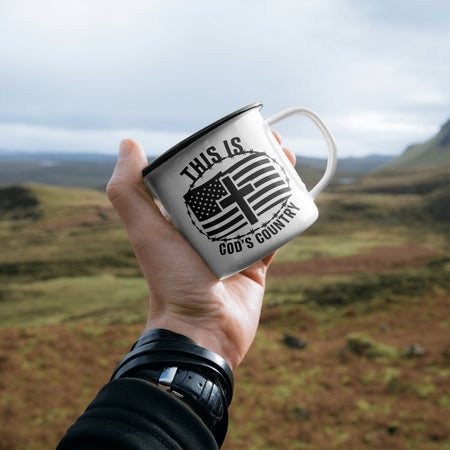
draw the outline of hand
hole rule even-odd
[[[147,161],[144,151],[137,142],[128,139],[121,142],[117,164],[107,187],[107,195],[125,226],[128,236],[148,285],[150,296],[149,313],[145,329],[163,328],[188,336],[198,344],[221,355],[233,369],[242,361],[254,338],[258,324],[264,291],[266,273],[274,253],[241,272],[224,280],[217,279],[200,257],[159,208],[143,183],[141,172]],[[285,150],[291,162],[295,164],[295,157]]]

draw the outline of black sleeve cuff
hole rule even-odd
[[[112,449],[129,450],[159,449],[163,450],[172,449],[189,450],[214,449],[218,448],[215,438],[202,421],[189,407],[168,393],[145,381],[134,379],[126,378],[113,381],[106,385],[98,394],[83,414],[68,431],[59,444],[57,450],[73,450],[77,449],[92,450]]]

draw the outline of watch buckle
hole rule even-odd
[[[175,391],[171,390],[172,384],[173,381],[176,375],[178,368],[176,367],[170,367],[164,369],[161,374],[158,381],[158,385],[160,388],[169,392],[180,399],[184,397],[183,395]]]

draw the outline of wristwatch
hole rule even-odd
[[[226,401],[225,397],[220,385],[197,371],[186,368],[171,366],[158,369],[140,369],[134,372],[127,374],[127,377],[138,378],[143,379],[151,383],[156,385],[189,405],[202,419],[211,431],[214,431],[219,423],[223,420],[227,412]]]

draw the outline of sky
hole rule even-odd
[[[160,154],[187,136],[239,108],[254,102],[263,102],[262,114],[266,118],[290,106],[302,106],[315,110],[323,119],[336,137],[339,156],[398,155],[410,144],[422,142],[433,136],[450,117],[450,2],[445,0],[128,0],[0,0],[0,151],[31,151],[116,153],[121,139],[131,137],[140,141],[149,155]],[[294,117],[276,126],[287,146],[300,155],[326,157],[326,146],[320,134],[306,118]]]

